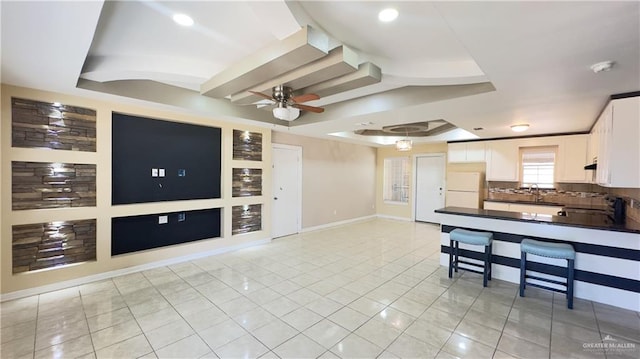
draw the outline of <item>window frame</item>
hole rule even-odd
[[[539,146],[519,147],[519,183],[521,188],[529,188],[535,184],[540,189],[554,189],[556,186],[556,182],[558,166],[558,146],[548,145],[550,146]],[[540,174],[537,175],[538,179],[538,182],[525,181],[525,154],[553,154],[552,173],[552,182],[540,182]],[[543,164],[538,167],[544,166]]]
[[[409,156],[398,156],[396,157],[388,157],[383,160],[383,201],[385,204],[404,205],[409,205],[410,177],[410,167],[411,165]],[[389,169],[388,164],[392,161],[402,160],[403,161],[398,168],[397,164],[394,169],[404,171],[404,173],[390,175],[388,173]],[[395,201],[394,192],[400,192],[400,199]],[[391,184],[387,182],[392,178],[397,179]],[[389,185],[396,188],[389,189]],[[395,182],[398,180],[400,181],[399,185]]]

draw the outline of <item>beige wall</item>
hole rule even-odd
[[[271,197],[271,166],[267,165],[271,163],[271,131],[261,127],[227,123],[212,117],[199,117],[158,110],[148,107],[121,104],[3,85],[1,101],[2,105],[0,135],[1,156],[0,169],[1,182],[0,249],[1,293],[7,293],[121,269],[128,267],[179,257],[199,254],[245,244],[270,237],[270,202],[264,200]],[[222,199],[179,201],[111,206],[111,111],[154,118],[218,127],[222,128]],[[70,151],[48,150],[11,147],[11,96],[47,102],[56,102],[95,109],[97,113],[97,153]],[[11,160],[20,161],[85,163],[97,164],[97,207],[11,211]],[[11,225],[45,222],[59,220],[92,219],[97,219],[97,260],[70,266],[13,275],[11,261]],[[111,217],[201,209],[213,207],[222,208],[222,237],[113,257],[110,256]],[[263,197],[231,198],[231,168],[246,166],[263,169]],[[235,161],[231,159],[233,129],[248,130],[263,133],[263,162]],[[263,203],[263,231],[231,236],[231,209],[233,205]]]
[[[375,214],[376,168],[376,149],[372,147],[307,137],[280,132],[272,132],[272,143],[293,145],[302,147],[303,160],[302,181],[302,228],[308,228],[346,220],[358,218]]]
[[[441,153],[446,155],[447,151],[447,144],[444,142],[441,143],[427,144],[418,144],[414,145],[411,151],[403,152],[398,152],[394,146],[383,147],[377,149],[376,184],[376,199],[377,215],[388,216],[410,220],[412,215],[412,209],[414,205],[414,191],[412,182],[414,177],[413,159],[415,155],[431,153]],[[391,204],[383,202],[383,187],[384,165],[384,159],[392,157],[402,157],[406,156],[410,158],[409,195],[409,202],[406,204]]]

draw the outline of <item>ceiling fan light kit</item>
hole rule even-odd
[[[281,120],[292,121],[299,117],[301,110],[317,113],[320,113],[324,112],[324,108],[305,105],[300,103],[317,100],[321,97],[316,94],[309,93],[296,96],[292,95],[293,91],[290,87],[281,85],[274,87],[271,96],[255,91],[248,91],[251,93],[269,100],[273,102],[276,106],[272,111],[274,117]]]

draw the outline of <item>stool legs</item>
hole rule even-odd
[[[457,241],[455,241],[455,263],[454,261],[455,268],[454,268],[456,273],[458,273],[459,265],[459,242]]]
[[[567,305],[568,309],[573,309],[574,280],[574,271],[575,261],[571,259],[567,259],[567,268],[566,277],[567,281],[566,286],[566,293]],[[524,294],[526,286],[526,253],[521,251],[520,272],[520,277],[519,292],[520,297],[524,297]],[[534,279],[540,279],[539,277]]]
[[[491,268],[492,260],[492,242],[488,247],[488,251],[487,256],[489,261],[488,280],[491,280],[492,278],[492,266]]]
[[[449,249],[450,247],[449,254],[449,266],[448,277],[452,279],[453,263],[454,247],[453,242],[455,241],[451,240],[450,239],[450,244]]]
[[[449,251],[449,264],[448,275],[451,279],[453,275],[453,271],[458,272],[459,254],[459,241],[450,240]],[[490,245],[485,246],[484,258],[483,279],[483,286],[487,288],[488,280],[491,280],[491,276],[492,254],[492,244],[488,244]]]
[[[524,297],[524,292],[526,285],[525,279],[526,271],[526,254],[525,252],[521,252],[520,269],[520,286],[519,284],[520,297]]]
[[[484,271],[483,269],[483,287],[487,287],[488,281],[490,279],[491,267],[491,245],[487,245],[489,246],[485,246]]]
[[[569,309],[573,309],[573,295],[574,287],[573,289],[574,283],[574,260],[570,259],[568,259],[567,272],[567,292],[566,294],[568,306]]]

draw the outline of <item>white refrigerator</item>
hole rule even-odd
[[[448,172],[446,180],[446,189],[445,202],[446,206],[450,206],[470,208],[481,208],[481,203],[483,199],[482,189],[483,175],[479,172]]]

